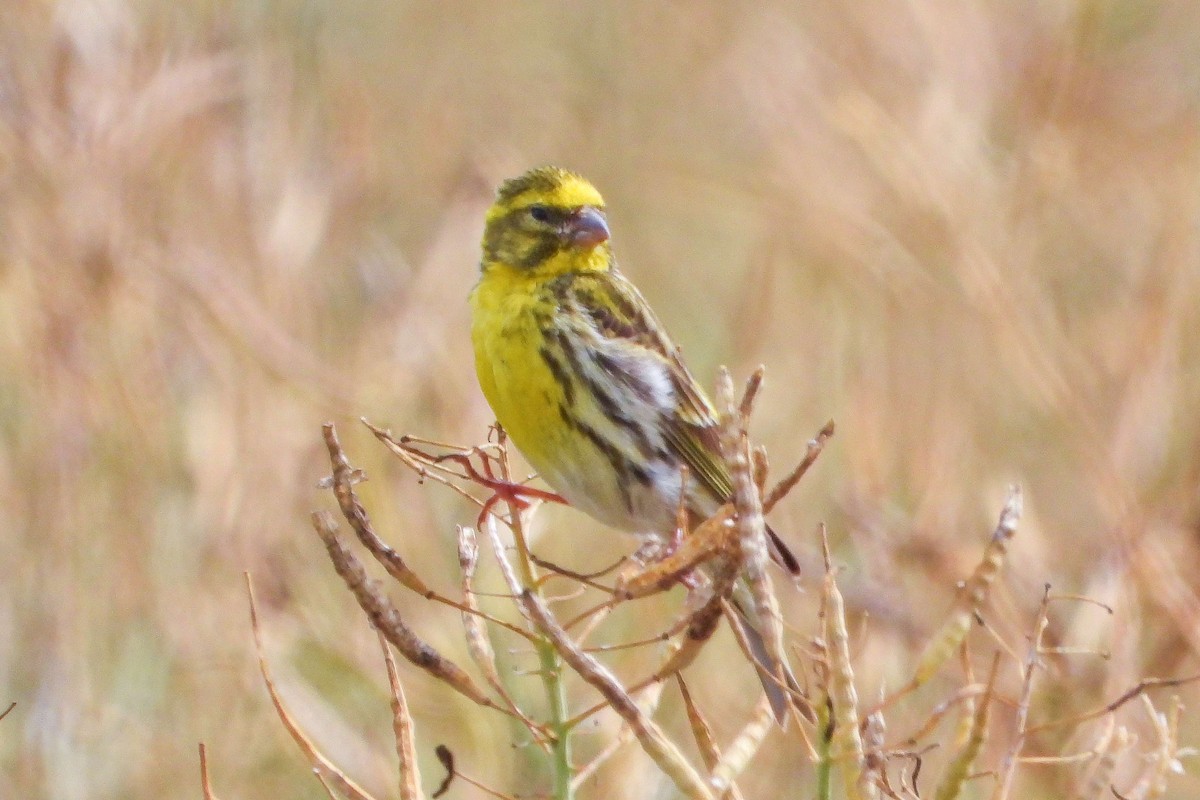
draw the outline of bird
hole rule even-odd
[[[717,412],[641,292],[619,269],[613,254],[605,203],[596,187],[576,172],[544,165],[501,183],[485,218],[479,278],[470,295],[472,341],[478,382],[499,424],[536,472],[565,502],[611,528],[659,541],[675,529],[681,501],[692,524],[708,518],[733,497],[732,479],[720,455]],[[784,723],[789,703],[784,689],[773,679],[778,665],[791,688],[797,685],[787,663],[777,665],[750,616],[742,610],[743,625],[775,718]],[[799,573],[798,563],[783,541],[768,528],[773,558],[792,573]],[[747,605],[745,586],[735,602],[740,611]]]

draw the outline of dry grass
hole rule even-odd
[[[1053,654],[1031,687],[1034,708],[1064,717],[1112,702],[1142,679],[1197,672],[1200,499],[1200,81],[1200,8],[1193,3],[794,4],[651,6],[463,5],[443,12],[422,4],[176,4],[119,0],[9,1],[0,12],[0,495],[9,534],[0,538],[0,709],[0,796],[68,798],[176,796],[199,791],[196,742],[205,740],[214,785],[222,797],[321,796],[276,720],[259,682],[247,629],[241,571],[253,573],[277,687],[327,754],[378,797],[395,784],[387,687],[375,637],[329,570],[307,514],[328,502],[313,486],[327,471],[318,425],[332,417],[370,481],[358,488],[390,543],[442,593],[458,586],[455,528],[474,512],[451,492],[422,488],[353,420],[359,416],[451,441],[477,441],[490,420],[471,373],[465,304],[490,187],[533,163],[558,162],[591,176],[608,198],[619,256],[684,347],[697,375],[769,365],[753,434],[784,465],[829,416],[840,431],[819,463],[770,519],[806,556],[806,594],[781,592],[785,619],[804,629],[821,587],[816,522],[828,522],[861,706],[897,689],[954,603],[954,584],[970,575],[1010,482],[1024,486],[1026,514],[983,616],[1020,659],[1046,584],[1109,604],[1052,603],[1042,645],[1082,647],[1108,655]],[[524,729],[448,696],[436,679],[400,663],[427,783],[441,774],[430,745],[447,742],[464,770],[517,792],[544,789],[539,758],[512,746]],[[537,554],[584,573],[605,566],[631,547],[568,509],[546,509],[530,536]],[[755,682],[722,632],[686,674],[696,704],[750,713]],[[1161,738],[1137,700],[1105,740],[1119,791],[1137,788],[1131,757]],[[634,750],[617,754],[585,787],[586,796],[643,797],[661,773]],[[469,662],[456,613],[397,595],[406,622],[459,663]],[[777,797],[792,769],[769,739],[741,786],[746,797]],[[608,621],[614,640],[649,634],[678,607],[675,594]],[[1022,765],[1013,797],[1068,796],[1070,768]],[[1053,729],[1029,734],[1026,753],[1092,749],[1103,734],[1100,720],[1071,740]],[[1013,728],[1021,688],[1008,659],[990,725]],[[640,674],[654,659],[641,649],[610,656],[619,674]],[[911,701],[944,697],[964,682],[947,668]],[[899,740],[922,721],[892,707],[886,742]],[[975,683],[986,680],[988,634],[973,630]],[[1174,692],[1195,708],[1195,686],[1150,691],[1164,713]],[[1195,777],[1170,780],[1162,798],[1200,795]],[[677,694],[666,692],[659,713],[668,724],[687,716]],[[1178,740],[1197,742],[1200,716],[1184,710]],[[532,654],[500,654],[506,671],[534,668]],[[534,678],[512,684],[523,707],[541,692]]]

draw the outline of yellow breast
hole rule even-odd
[[[555,455],[563,446],[565,427],[561,420],[559,406],[564,400],[564,391],[539,352],[543,343],[541,326],[556,310],[541,300],[526,279],[515,270],[493,268],[472,291],[472,336],[478,380],[496,418],[533,467],[541,472],[548,472]]]
[[[472,334],[478,380],[487,400],[510,439],[547,484],[577,508],[618,529],[630,531],[657,531],[661,525],[662,500],[641,486],[630,485],[615,472],[609,460],[616,446],[607,454],[565,419],[569,403],[561,381],[576,379],[564,373],[560,363],[558,376],[543,353],[545,328],[554,324],[553,316],[558,310],[553,300],[533,290],[525,274],[493,266],[472,292]],[[574,410],[596,421],[600,413],[591,401],[581,397],[576,385]],[[674,479],[678,473],[674,469],[667,479]]]

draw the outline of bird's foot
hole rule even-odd
[[[477,519],[477,525],[483,526],[488,514],[493,512],[494,505],[504,501],[517,513],[526,509],[534,502],[552,502],[566,504],[567,501],[558,494],[522,484],[491,478],[476,482],[494,492],[483,504]]]
[[[482,503],[482,507],[477,519],[477,525],[482,525],[497,503],[506,502],[518,512],[527,508],[534,502],[552,502],[566,504],[566,500],[558,494],[521,483],[517,483],[497,475],[492,465],[495,457],[483,448],[476,447],[471,449],[435,455],[423,453],[433,464],[454,463],[462,470],[461,477],[492,492],[491,496]],[[472,457],[478,457],[479,467],[474,462]]]

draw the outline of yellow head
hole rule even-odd
[[[534,169],[501,185],[494,204],[487,213],[482,248],[482,268],[485,273],[498,266],[540,277],[575,271],[608,269],[610,260],[609,235],[602,196],[587,180],[566,170],[548,166]]]

